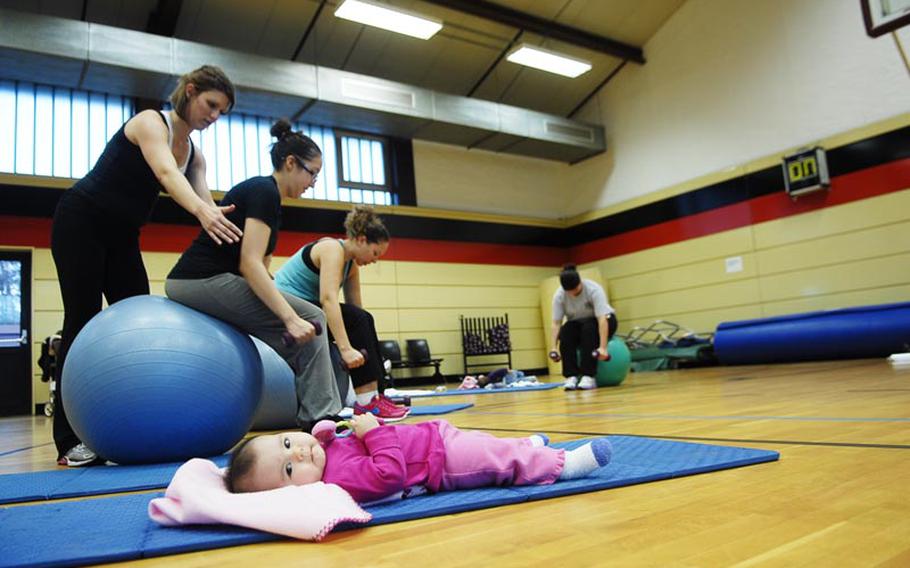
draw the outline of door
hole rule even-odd
[[[0,250],[0,416],[32,414],[32,378],[30,333],[31,329],[31,251],[8,251]]]

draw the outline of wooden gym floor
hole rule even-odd
[[[621,387],[587,392],[549,391],[445,398],[445,403],[469,399],[476,407],[445,416],[459,427],[484,429],[506,437],[546,431],[554,441],[603,434],[627,434],[778,450],[782,458],[777,462],[561,498],[336,533],[317,544],[288,541],[200,552],[142,561],[167,566],[378,566],[399,568],[431,564],[433,568],[491,566],[910,566],[910,370],[894,370],[883,360],[852,361],[742,367],[720,367],[631,375]],[[0,419],[0,473],[52,469],[54,457],[50,420],[42,416]],[[35,535],[37,546],[54,546],[54,527],[47,527],[43,535]]]

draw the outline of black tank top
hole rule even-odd
[[[85,198],[102,211],[109,219],[126,228],[139,228],[147,222],[157,201],[159,193],[163,189],[151,168],[145,160],[139,146],[129,141],[124,132],[126,122],[109,141],[92,170],[69,190]],[[190,151],[187,163],[187,170],[194,157],[194,146],[190,142]],[[158,113],[166,125],[167,121],[162,114]]]

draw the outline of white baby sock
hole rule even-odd
[[[549,445],[549,437],[545,434],[540,433],[536,433],[528,437],[533,447],[543,447]]]
[[[612,447],[609,441],[604,438],[599,438],[590,443],[570,451],[565,451],[565,463],[564,468],[560,476],[560,480],[566,480],[584,477],[600,467],[607,465],[612,457]]]

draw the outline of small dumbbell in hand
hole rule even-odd
[[[557,363],[561,361],[561,357],[558,351],[554,350],[551,350],[548,355],[550,359],[554,362],[558,362]]]
[[[286,347],[290,347],[294,345],[296,341],[294,337],[290,333],[285,331],[282,335],[282,341]],[[306,320],[314,327],[315,333],[317,336],[321,335],[323,330],[321,323],[318,321],[312,320]]]
[[[368,355],[366,349],[362,348],[358,350],[361,355],[363,356],[364,362],[365,364],[369,356]],[[341,361],[341,366],[347,371],[349,371],[349,368],[343,358]]]
[[[601,361],[608,361],[612,358],[608,352],[602,357],[600,349],[596,349],[592,351],[591,355],[593,359]]]

